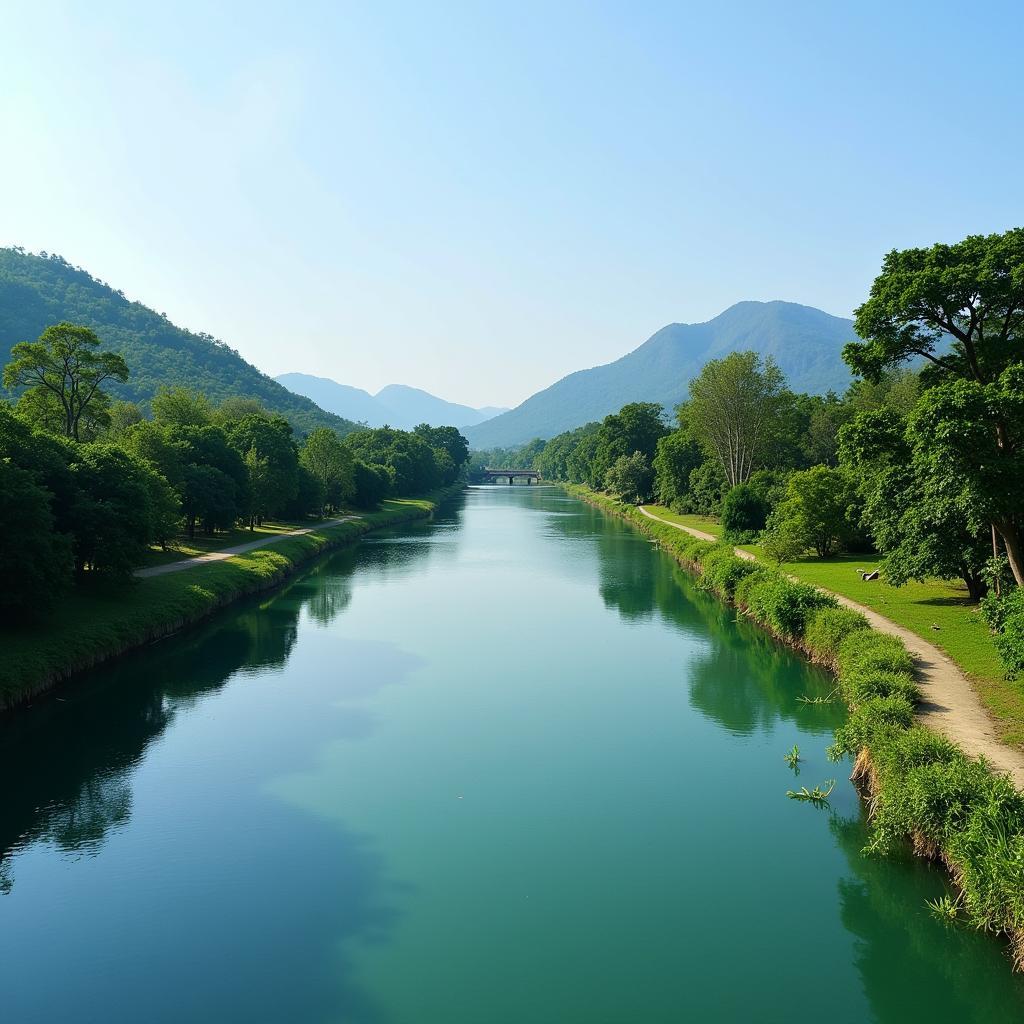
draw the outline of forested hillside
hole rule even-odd
[[[609,415],[631,401],[654,401],[670,411],[687,396],[687,384],[707,361],[735,351],[752,351],[773,357],[796,391],[818,394],[844,390],[852,379],[840,356],[844,344],[856,339],[852,321],[795,302],[739,302],[705,324],[668,324],[638,348],[614,362],[570,374],[512,410],[467,430],[466,434],[475,449],[518,445],[536,437],[547,438]]]
[[[195,334],[174,325],[166,317],[123,295],[57,256],[35,255],[19,249],[0,248],[0,361],[5,360],[13,344],[37,338],[46,327],[64,320],[91,327],[99,336],[104,348],[120,353],[132,369],[127,384],[113,383],[109,389],[113,397],[147,403],[161,386],[184,385],[205,393],[215,404],[231,396],[258,398],[268,410],[284,415],[300,435],[322,425],[343,433],[351,431],[356,424],[325,411],[307,398],[295,394],[256,369],[230,347],[206,334]]]

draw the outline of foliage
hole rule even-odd
[[[718,460],[730,486],[746,482],[753,471],[763,465],[776,433],[779,413],[786,399],[784,378],[776,363],[769,356],[763,360],[753,351],[732,353],[723,359],[709,361],[703,368],[699,376],[690,382],[686,416],[694,435],[711,457]]]
[[[893,409],[879,409],[859,414],[841,431],[840,452],[842,463],[854,475],[864,506],[861,518],[883,555],[881,566],[890,582],[899,586],[912,579],[961,576],[974,600],[985,593],[984,568],[991,551],[990,542],[980,524],[980,518],[949,485],[946,463],[933,459],[929,443],[908,429],[907,420]]]
[[[52,422],[45,413],[55,411],[58,428],[67,437],[80,440],[83,422],[106,423],[109,400],[103,386],[109,382],[128,380],[128,365],[118,353],[98,350],[101,341],[90,328],[63,321],[44,329],[36,342],[18,342],[11,350],[11,361],[4,367],[2,379],[5,388],[25,388],[30,408],[40,413],[39,419],[49,427]]]
[[[354,504],[360,508],[375,508],[387,495],[392,490],[393,480],[391,472],[387,467],[377,464],[368,464],[359,459],[354,459],[353,470]]]
[[[748,588],[745,593],[746,607],[750,614],[778,634],[788,639],[797,640],[802,639],[809,614],[819,609],[836,606],[835,599],[810,585],[791,581],[780,573],[768,573]]]
[[[6,618],[24,619],[43,614],[50,610],[67,589],[72,569],[72,552],[70,536],[56,531],[51,508],[51,495],[37,480],[34,474],[13,464],[10,459],[0,457],[0,559],[6,582],[0,589],[0,610]]]
[[[684,427],[667,434],[658,440],[655,456],[652,463],[655,474],[654,493],[660,503],[673,508],[684,507],[689,494],[691,474],[704,462],[705,454],[688,428]]]
[[[807,619],[804,636],[807,647],[828,661],[833,661],[838,657],[840,645],[847,636],[855,632],[869,629],[868,622],[864,615],[852,609],[841,607],[824,607],[814,611]]]
[[[210,402],[205,394],[184,386],[170,386],[160,388],[152,398],[151,407],[154,422],[162,426],[197,427],[207,426],[213,422],[213,410]]]
[[[997,596],[991,593],[983,603],[983,609],[986,619],[994,633],[994,641],[1009,678],[1017,679],[1024,670],[1024,589],[1015,587]]]
[[[820,558],[828,557],[844,542],[855,535],[850,513],[855,507],[853,486],[845,471],[818,465],[812,469],[791,474],[787,484],[786,499],[777,506],[769,518],[766,546],[779,561],[787,561],[807,548],[813,547]]]
[[[648,467],[655,455],[658,441],[667,432],[661,406],[654,403],[636,403],[626,404],[619,412],[605,417],[597,433],[588,478],[593,486],[603,486],[608,472],[618,459],[637,453],[642,455]],[[654,475],[646,486],[648,492]]]
[[[300,465],[310,472],[319,485],[322,499],[328,507],[339,507],[351,500],[355,493],[354,459],[350,450],[344,446],[336,433],[329,428],[317,428],[309,434],[303,444],[299,454]]]
[[[653,482],[653,471],[647,458],[642,452],[637,451],[628,456],[621,454],[605,473],[604,484],[606,490],[638,504],[649,498]]]
[[[864,342],[848,344],[843,354],[849,365],[872,381],[884,370],[916,356],[929,362],[927,383],[934,385],[921,396],[910,422],[920,455],[927,456],[931,469],[966,503],[972,516],[992,523],[1001,534],[1017,585],[1024,584],[1024,523],[1021,507],[1021,410],[1024,405],[1024,368],[1020,364],[1024,330],[1024,229],[1016,228],[1001,234],[970,236],[959,243],[889,252],[867,300],[856,312],[856,327]]]
[[[730,489],[723,498],[720,516],[725,538],[735,543],[745,543],[753,540],[765,526],[769,510],[768,502],[751,484],[738,484]]]

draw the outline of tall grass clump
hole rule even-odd
[[[772,573],[749,587],[746,592],[746,611],[754,618],[785,638],[795,641],[802,640],[808,616],[813,612],[822,608],[838,606],[834,598],[824,593],[811,585],[792,581],[780,573]]]
[[[808,616],[805,628],[804,637],[805,646],[823,661],[833,664],[838,655],[840,645],[847,636],[858,630],[867,630],[869,626],[868,621],[863,614],[852,609],[841,607],[823,607],[816,610]]]
[[[745,578],[758,571],[758,567],[755,562],[737,557],[729,544],[716,544],[703,556],[702,567],[703,579],[708,587],[729,601],[733,600],[738,586]]]

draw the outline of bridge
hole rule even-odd
[[[491,483],[507,481],[510,486],[517,480],[525,479],[528,486],[541,481],[541,475],[537,470],[497,468],[485,467],[482,471],[482,475],[486,481]]]

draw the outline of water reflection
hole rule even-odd
[[[627,523],[610,518],[590,506],[572,502],[573,514],[551,515],[548,530],[592,548],[599,567],[599,588],[604,604],[630,623],[657,619],[681,633],[701,640],[700,649],[687,655],[691,704],[734,734],[752,734],[779,721],[799,722],[802,728],[815,734],[828,734],[841,723],[844,713],[840,703],[808,706],[797,699],[801,696],[824,696],[832,690],[835,681],[824,670],[809,669],[800,658],[712,594],[701,589],[693,576],[670,559],[655,554],[656,548]],[[792,680],[800,679],[798,690]]]
[[[831,826],[838,845],[847,856],[851,876],[839,879],[838,889],[843,925],[858,938],[855,963],[876,1018],[882,1020],[961,1021],[985,1022],[1018,1019],[1024,1007],[1024,977],[1010,976],[1009,959],[993,955],[993,937],[935,920],[924,903],[947,891],[944,871],[911,856],[881,858],[864,854],[865,829],[863,818],[832,818]]]
[[[132,806],[131,776],[151,743],[165,732],[178,713],[191,709],[237,674],[257,674],[284,667],[295,646],[303,610],[320,628],[329,625],[352,601],[352,579],[357,570],[376,577],[408,570],[435,552],[428,543],[396,544],[386,536],[342,550],[318,563],[312,570],[270,595],[242,602],[194,628],[85,675],[30,709],[0,719],[0,777],[19,782],[5,788],[0,815],[0,894],[11,891],[15,881],[11,860],[16,851],[47,842],[68,855],[97,854],[109,833],[128,822]],[[370,680],[375,687],[404,678],[415,666],[416,660],[395,648],[349,641],[338,652],[337,667],[373,665],[373,672],[352,672],[339,686],[349,699],[366,693]],[[347,708],[344,721],[332,720],[331,735],[354,737],[365,735],[373,725],[358,708]],[[447,510],[441,522],[457,525],[461,508]]]

